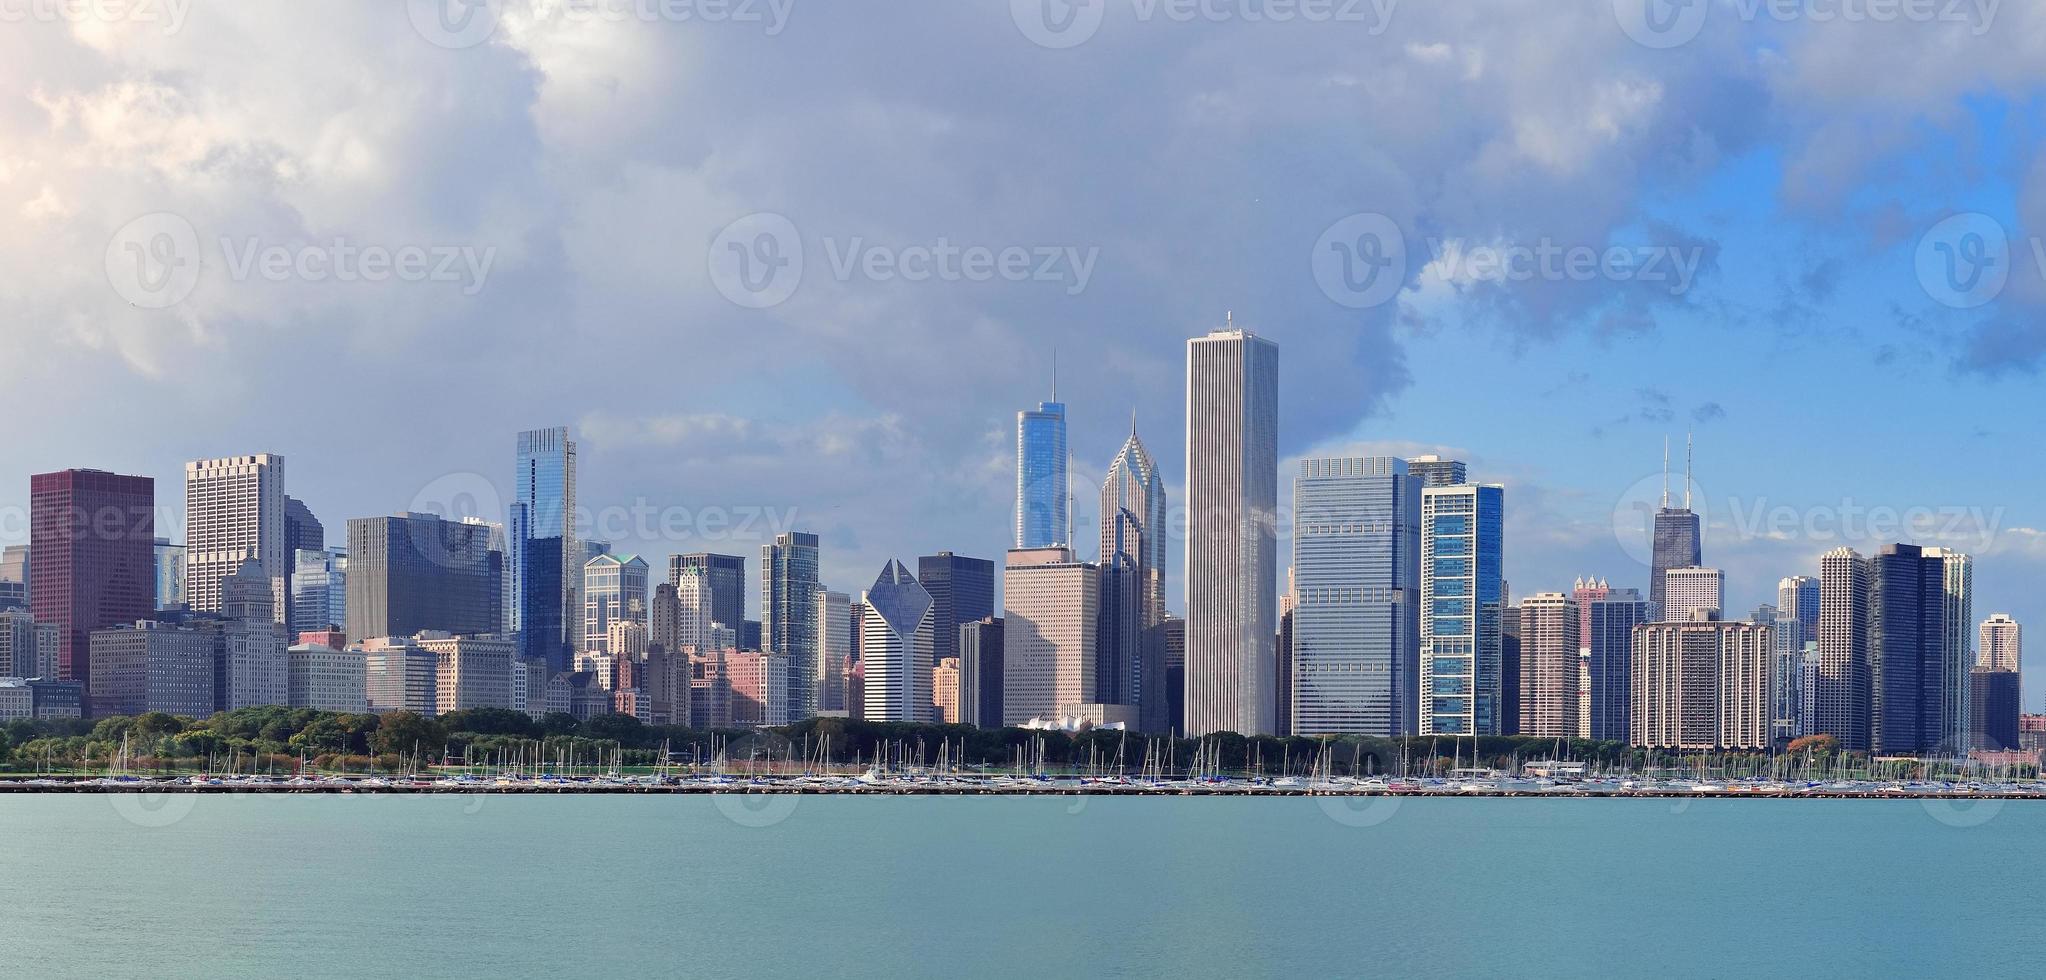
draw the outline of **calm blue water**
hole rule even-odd
[[[0,975],[103,978],[816,976],[1162,976],[2009,975],[2039,963],[2046,946],[2030,903],[2046,864],[2046,803],[1967,811],[1904,801],[1407,800],[1369,811],[1308,799],[505,797],[129,797],[1,795],[0,809]]]

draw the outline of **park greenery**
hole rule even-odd
[[[1570,759],[1613,771],[1685,767],[1697,758],[1651,753],[1614,741],[1487,736],[1474,738],[1246,737],[1227,732],[1200,739],[1172,739],[1104,729],[1072,733],[929,724],[891,724],[822,717],[775,729],[713,731],[685,727],[648,725],[631,716],[610,714],[579,720],[563,713],[537,718],[501,708],[470,709],[431,717],[412,712],[342,713],[274,706],[238,709],[199,719],[156,713],[98,719],[15,720],[0,726],[0,770],[18,773],[122,769],[135,772],[264,771],[388,772],[442,766],[648,767],[664,762],[719,766],[732,771],[771,765],[934,765],[1063,771],[1183,772],[1196,765],[1207,771],[1355,775],[1444,772],[1460,766],[1515,771],[1531,760]],[[1808,762],[1859,762],[1827,735],[1800,740],[1784,753]],[[1760,756],[1718,756],[1716,764],[1753,765]]]

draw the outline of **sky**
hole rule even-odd
[[[1446,453],[1508,489],[1507,575],[1516,596],[1566,588],[1581,575],[1646,589],[1644,510],[1660,498],[1664,444],[1695,438],[1694,505],[1706,515],[1705,562],[1727,570],[1730,611],[1742,614],[1837,545],[1946,544],[1977,556],[1975,618],[2002,610],[2046,630],[2046,468],[2031,430],[2046,364],[2046,14],[2021,3],[1725,0],[1426,4],[1409,0],[910,0],[882,5],[780,0],[141,2],[0,1],[0,410],[11,422],[0,478],[0,543],[25,541],[28,475],[76,466],[155,476],[163,528],[181,526],[181,465],[192,458],[271,451],[338,545],[346,519],[412,510],[502,515],[517,429],[572,425],[593,534],[650,557],[707,549],[750,556],[778,529],[819,532],[826,586],[857,593],[888,560],[944,550],[999,559],[1012,527],[1015,411],[1057,394],[1069,407],[1079,542],[1094,541],[1095,487],[1134,422],[1183,502],[1184,341],[1231,321],[1281,346],[1281,474],[1307,455]],[[2027,653],[2027,707],[2046,703],[2046,639]],[[1173,609],[1184,541],[1171,542]]]

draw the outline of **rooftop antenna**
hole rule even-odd
[[[1056,386],[1056,348],[1054,344],[1051,351],[1051,402],[1057,403]]]
[[[1136,406],[1133,404],[1131,411],[1131,434],[1133,438],[1136,434],[1137,428],[1136,422],[1137,414]]]
[[[1687,428],[1686,477],[1685,510],[1690,510],[1691,506],[1692,466],[1692,433]]]
[[[1668,482],[1669,474],[1669,441],[1666,435],[1663,459],[1663,486],[1661,507],[1666,510],[1670,507],[1670,494]]]

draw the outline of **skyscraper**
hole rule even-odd
[[[1392,738],[1416,733],[1418,726],[1421,483],[1397,457],[1303,459],[1293,485],[1293,586],[1291,734],[1364,734]]]
[[[741,631],[746,621],[746,570],[744,557],[702,552],[670,556],[668,581],[674,583],[683,569],[696,568],[705,570],[704,583],[709,589],[711,597],[711,619],[736,631]]]
[[[1189,524],[1185,581],[1185,726],[1189,736],[1229,730],[1247,735],[1272,735],[1275,726],[1277,583],[1277,451],[1278,347],[1270,341],[1232,327],[1187,341],[1186,453]]]
[[[1132,418],[1132,432],[1109,465],[1101,490],[1100,511],[1102,516],[1100,562],[1106,568],[1113,553],[1126,552],[1141,581],[1144,600],[1144,621],[1147,628],[1162,622],[1165,612],[1165,577],[1167,557],[1167,498],[1162,474],[1138,436]],[[1111,517],[1126,510],[1134,527],[1119,530]]]
[[[931,596],[934,643],[933,662],[957,656],[958,626],[994,615],[995,572],[992,560],[958,556],[948,550],[918,558],[917,576],[920,583]]]
[[[1939,670],[1942,686],[1939,695],[1941,718],[1940,743],[1954,754],[1964,754],[1969,746],[1970,733],[1975,730],[1970,717],[1974,700],[1970,678],[1975,659],[1972,648],[1974,620],[1972,602],[1973,580],[1973,560],[1971,556],[1951,549],[1934,547],[1923,549],[1924,557],[1941,561],[1944,633]]]
[[[1702,566],[1700,519],[1691,509],[1691,466],[1690,442],[1687,436],[1684,507],[1671,508],[1671,496],[1668,486],[1668,451],[1666,442],[1664,458],[1664,484],[1661,506],[1654,515],[1650,587],[1650,602],[1654,608],[1651,614],[1661,621],[1679,621],[1670,612],[1664,602],[1665,576],[1672,569]]]
[[[1588,651],[1590,688],[1590,738],[1619,741],[1630,737],[1632,636],[1635,626],[1647,621],[1648,604],[1637,589],[1609,589],[1587,602],[1588,633],[1583,642]]]
[[[1820,609],[1816,651],[1818,659],[1812,692],[1812,734],[1829,734],[1838,739],[1842,748],[1859,751],[1870,750],[1872,683],[1869,646],[1870,586],[1870,563],[1850,547],[1831,549],[1821,558]]]
[[[273,612],[281,623],[286,604],[285,587],[286,564],[289,559],[284,528],[284,457],[267,453],[191,461],[185,468],[187,597],[191,610],[206,612],[221,612],[221,580],[238,572],[244,561],[255,561],[262,573],[272,580]]]
[[[2006,613],[1996,613],[1984,620],[1979,627],[1979,650],[1976,666],[1981,669],[2014,672],[2020,670],[2022,643],[2021,625]]]
[[[1870,750],[1884,754],[1953,753],[1961,750],[1961,742],[1948,741],[1946,692],[1954,682],[1947,674],[1944,559],[1927,555],[1917,545],[1885,544],[1870,562],[1869,636],[1868,655],[1873,675]]]
[[[160,536],[154,541],[154,609],[178,609],[185,601],[184,579],[185,569],[185,547]]]
[[[1407,461],[1409,473],[1419,479],[1423,487],[1438,487],[1459,485],[1467,482],[1467,467],[1463,461],[1447,459],[1433,454],[1414,457]]]
[[[1767,748],[1769,743],[1767,692],[1768,664],[1773,645],[1773,626],[1746,622],[1691,621],[1645,624],[1634,632],[1630,743],[1646,748],[1699,751]]]
[[[1101,543],[1099,555],[1102,623],[1098,633],[1099,651],[1113,685],[1102,696],[1138,708],[1138,728],[1148,732],[1169,732],[1163,642],[1159,626],[1165,618],[1165,576],[1167,556],[1167,506],[1163,475],[1136,433],[1134,415],[1130,435],[1107,468],[1100,495]]]
[[[153,478],[119,475],[99,470],[73,469],[31,476],[27,580],[30,584],[30,610],[37,623],[54,625],[58,631],[57,667],[60,676],[47,679],[90,683],[91,631],[147,618],[154,609],[154,517]]]
[[[301,551],[322,551],[325,547],[324,526],[301,500],[287,494],[284,498],[283,532],[284,536],[284,621],[287,625],[294,620],[293,601],[293,579],[296,567],[296,552]]]
[[[1506,598],[1503,576],[1503,487],[1495,484],[1468,484],[1422,489],[1421,624],[1421,692],[1420,733],[1458,735],[1501,734],[1503,718],[1501,611]],[[1525,625],[1522,652],[1525,659]]]
[[[998,617],[990,617],[960,627],[960,652],[961,722],[985,728],[994,728],[1002,725],[1005,621]]]
[[[1665,574],[1660,620],[1667,622],[1684,622],[1721,619],[1724,607],[1724,575],[1721,570],[1712,568],[1685,567],[1669,569]]]
[[[274,580],[254,558],[246,559],[238,570],[221,581],[221,613],[225,621],[221,626],[215,676],[215,702],[218,710],[231,711],[249,707],[289,703],[289,642],[284,625],[275,620]]]
[[[609,641],[613,624],[620,622],[633,623],[643,627],[647,624],[648,566],[640,556],[603,554],[586,563],[583,575],[585,593],[584,600],[582,651],[636,656],[643,651],[611,649]]]
[[[1037,409],[1017,413],[1017,453],[1015,546],[1022,549],[1071,544],[1067,433],[1065,406],[1056,400],[1055,379],[1052,400],[1040,403]]]
[[[1003,725],[1018,725],[1038,717],[1056,717],[1065,706],[1098,702],[1097,674],[1099,581],[1097,565],[1076,561],[1070,548],[1011,549],[1005,563],[1003,586]]]
[[[1542,592],[1524,599],[1520,604],[1520,632],[1521,640],[1519,733],[1523,735],[1556,738],[1577,738],[1580,731],[1579,659],[1581,618],[1575,599],[1563,592]]]
[[[932,702],[931,683],[930,595],[899,561],[889,561],[865,596],[866,611],[862,619],[861,648],[863,719],[880,722],[913,722],[929,720]]]
[[[819,539],[814,533],[784,532],[762,548],[762,592],[761,645],[767,651],[784,654],[791,674],[787,686],[790,719],[798,721],[813,716],[819,710],[814,682],[818,661],[817,595],[822,590],[819,581]]]
[[[517,434],[513,500],[506,519],[508,592],[513,598],[512,624],[519,634],[523,657],[542,660],[556,673],[569,669],[572,647],[581,636],[580,578],[584,558],[576,527],[577,447],[566,426],[524,431]]]
[[[850,597],[845,593],[821,590],[817,594],[818,655],[813,682],[817,691],[818,711],[849,711],[844,680],[844,670],[853,650],[853,632]]]
[[[331,547],[315,551],[301,550],[294,553],[292,620],[289,625],[291,634],[346,627],[346,584],[347,552],[345,547]]]
[[[1805,689],[1805,678],[1817,668],[1806,663],[1806,645],[1816,643],[1820,616],[1820,581],[1816,576],[1799,575],[1782,578],[1778,587],[1777,616],[1774,626],[1770,690],[1773,738],[1782,743],[1809,733],[1813,721],[1807,707],[1813,701]]]
[[[488,545],[489,527],[446,520],[436,515],[407,513],[395,516],[350,519],[347,524],[349,565],[344,584],[346,635],[357,640],[390,636],[410,636],[429,629],[468,634],[495,633],[499,627]]]

